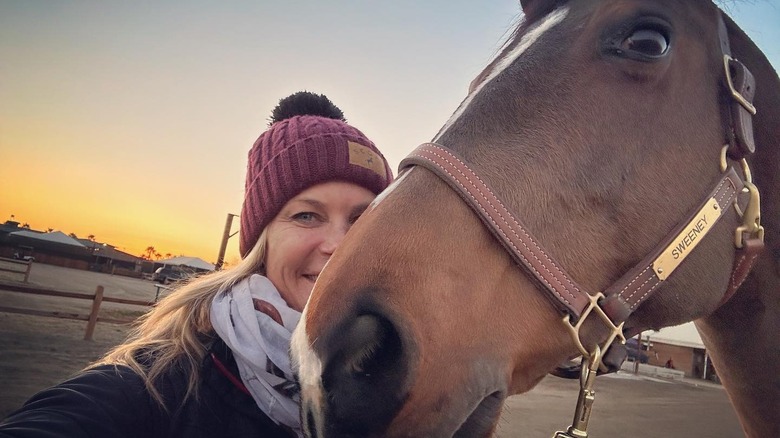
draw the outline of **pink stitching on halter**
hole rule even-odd
[[[535,240],[520,224],[507,208],[503,204],[500,200],[481,179],[477,174],[472,173],[477,180],[483,185],[485,189],[507,214],[507,215],[512,221],[534,245],[538,251],[542,253],[545,257],[562,276],[563,274],[563,279],[575,290],[580,291],[578,287],[563,273],[561,268],[558,266]],[[458,158],[445,149],[432,144],[428,144],[433,148],[440,150],[447,154],[457,161],[462,165],[468,169],[470,168]],[[519,237],[512,226],[509,227],[516,236]],[[506,219],[501,216],[505,223],[506,223]],[[490,199],[486,199],[490,204]],[[500,215],[502,214],[497,211]]]
[[[564,290],[571,298],[576,298],[561,280],[560,276],[553,272],[545,265],[519,236],[516,231],[509,223],[502,213],[485,194],[481,188],[475,184],[471,177],[460,170],[446,157],[439,154],[435,151],[428,150],[427,152],[441,159],[466,179],[471,186],[477,191],[482,198],[499,217],[521,243],[542,266]],[[502,235],[515,250],[518,255],[529,265],[530,261],[521,253],[516,245],[507,235],[501,227],[485,209],[482,203],[464,186],[454,176],[448,169],[443,168],[431,159],[418,153],[413,153],[413,155],[428,161],[448,174],[477,204],[495,226],[497,231]],[[523,230],[523,234],[531,241],[550,263],[574,290],[581,292],[562,272],[552,259],[543,251],[529,234]],[[474,177],[499,205],[518,227],[522,228],[517,221],[483,181],[475,174],[471,173]],[[565,303],[570,306],[572,305],[553,285],[549,283],[541,273],[533,267],[529,266],[537,275],[542,282],[546,285]],[[468,169],[467,165],[444,149],[428,143],[431,148],[439,150]]]
[[[659,282],[655,284],[649,289],[637,300],[635,304],[629,306],[629,310],[632,311],[637,307],[639,303],[641,303],[644,299],[648,295],[661,283]]]
[[[726,178],[716,187],[714,196],[721,209],[723,208],[723,200],[725,196],[729,201],[736,193],[736,188],[730,178]],[[635,282],[651,267],[648,266],[635,276],[617,295],[621,295]],[[633,310],[647,295],[651,291],[661,282],[659,282],[637,300],[635,304],[630,305],[629,310]],[[638,292],[639,292],[652,277],[651,277],[629,295],[626,299],[627,303]],[[729,195],[729,190],[734,190],[734,194]],[[724,187],[727,183],[729,187]]]
[[[492,216],[488,213],[480,202],[470,191],[457,181],[454,175],[447,169],[437,166],[453,178],[479,206],[479,207],[487,216],[490,221],[496,226],[496,230],[504,236],[512,247],[516,250],[518,255],[529,265],[530,261],[522,254],[512,241],[501,228],[499,224],[494,221]],[[557,289],[556,287],[549,283],[541,273],[533,267],[529,266],[537,275],[540,280],[547,286],[563,301],[570,306],[572,305]],[[509,225],[498,210],[492,204],[476,185],[474,185],[466,174],[463,174],[459,169],[454,169],[468,180],[493,209],[502,219],[507,226]],[[555,274],[546,269],[548,273],[552,275],[568,294],[574,298],[573,294],[567,290],[565,286]],[[410,155],[423,159],[435,165],[437,164],[428,157],[414,153]],[[450,164],[445,157],[440,156],[433,152],[430,152]],[[523,244],[528,250],[527,245]],[[540,261],[537,257],[536,261]]]
[[[650,269],[650,266],[647,266],[631,280],[617,295],[621,295],[649,269]],[[627,298],[626,296],[626,301],[630,300],[630,299],[640,288],[645,285],[647,281],[644,281],[646,282],[641,285],[633,292]],[[650,280],[652,277],[651,275]]]
[[[747,276],[747,275],[744,276],[738,286],[736,276],[738,272],[747,258],[746,254],[742,253],[736,267],[732,271],[730,282],[729,290],[726,291],[738,288]],[[758,256],[757,252],[750,255],[748,264],[752,264]]]
[[[740,257],[740,258],[735,269],[732,270],[732,273],[729,284],[729,288],[735,288],[736,280],[736,275],[739,270],[744,262],[746,258],[746,254],[744,252]]]
[[[736,188],[733,184],[729,178],[725,178],[719,185],[716,189],[715,197],[719,205],[723,208],[723,203],[722,201],[723,197],[727,195],[729,190],[733,190],[736,195]],[[723,185],[728,182],[731,187],[726,187],[724,193],[720,194]],[[729,201],[733,195],[729,195],[728,197]]]

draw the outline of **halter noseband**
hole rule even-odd
[[[727,144],[722,148],[721,165],[722,175],[712,186],[704,200],[639,263],[603,292],[590,294],[567,274],[563,268],[540,244],[485,181],[468,166],[464,160],[451,150],[434,143],[425,143],[416,149],[400,163],[401,171],[414,166],[424,167],[439,177],[458,193],[516,261],[564,314],[563,320],[583,358],[580,397],[574,423],[567,432],[559,432],[555,437],[587,437],[587,423],[593,398],[592,385],[596,371],[615,371],[625,359],[623,324],[634,311],[656,291],[657,287],[667,279],[721,218],[733,207],[742,224],[735,231],[735,259],[729,284],[721,302],[725,302],[744,281],[763,246],[763,229],[760,224],[760,199],[758,189],[752,182],[749,168],[744,157],[754,151],[752,116],[756,112],[751,103],[755,90],[755,82],[752,75],[742,63],[732,58],[725,23],[719,12],[718,33],[724,61],[725,85],[732,102],[725,110]],[[587,347],[581,342],[579,330],[590,314],[596,314],[611,332],[601,345]],[[727,157],[741,162],[744,180],[727,163]],[[742,192],[749,193],[747,205],[741,210],[736,197]],[[610,348],[614,343],[621,348]]]

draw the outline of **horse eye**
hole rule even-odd
[[[657,30],[647,29],[638,29],[621,43],[621,49],[626,52],[631,52],[653,58],[662,56],[667,52],[668,46],[667,37]]]

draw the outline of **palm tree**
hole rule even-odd
[[[68,234],[69,237],[76,239],[78,239],[78,238],[76,234],[71,232],[71,233]]]
[[[148,260],[152,260],[153,255],[156,253],[154,246],[149,246],[141,256],[141,258]]]

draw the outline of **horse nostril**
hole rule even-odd
[[[356,378],[370,378],[373,373],[381,371],[381,368],[400,353],[401,346],[397,334],[388,321],[371,315],[364,315],[358,317],[346,336],[351,337],[350,342],[345,352],[345,365]]]
[[[385,428],[402,404],[406,393],[404,384],[408,376],[404,350],[400,335],[391,322],[385,317],[373,314],[367,314],[356,317],[345,329],[334,334],[333,352],[332,359],[327,362],[322,377],[322,383],[326,396],[329,421],[327,436],[367,436],[375,434]]]

